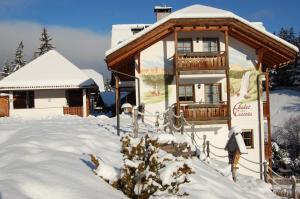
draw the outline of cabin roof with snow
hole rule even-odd
[[[153,44],[174,31],[175,29],[190,26],[191,29],[203,29],[213,27],[221,27],[226,26],[229,30],[229,35],[241,41],[258,50],[262,48],[266,49],[267,51],[264,56],[262,62],[268,66],[277,67],[286,63],[294,61],[298,52],[298,48],[273,34],[267,31],[261,24],[250,22],[240,17],[229,11],[201,5],[193,5],[174,12],[141,31],[132,36],[120,43],[114,46],[105,53],[106,57],[106,61],[109,68],[113,68],[123,61]]]
[[[92,69],[82,69],[82,73],[83,71],[89,78],[93,79],[96,84],[98,87],[100,92],[104,92],[105,90],[104,86],[104,82],[102,74],[101,74],[96,71]]]
[[[63,56],[55,50],[51,50],[32,61],[13,73],[6,77],[0,81],[0,90],[25,90],[48,89],[55,89],[78,88],[85,88],[92,87],[96,84],[93,79],[89,77],[76,66]]]

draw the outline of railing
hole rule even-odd
[[[265,100],[263,103],[263,114],[265,118],[268,117],[270,112],[269,113],[269,108],[267,103]]]
[[[63,112],[64,114],[73,115],[81,116],[82,118],[83,114],[83,107],[81,106],[77,107],[63,107]]]
[[[178,54],[177,61],[177,69],[180,71],[209,70],[222,70],[226,69],[226,53],[224,52],[199,52],[195,53]]]
[[[223,120],[227,120],[228,118],[228,108],[227,104],[223,103],[219,104],[199,104],[193,103],[195,104],[191,104],[181,105],[181,109],[186,120],[191,121],[197,122],[198,121],[204,121]]]

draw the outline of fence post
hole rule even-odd
[[[181,128],[180,129],[182,135],[184,132],[184,123],[183,114],[184,113],[180,112],[180,122]]]
[[[292,198],[298,199],[295,197],[297,197],[296,194],[296,177],[294,176],[291,177],[292,185]]]
[[[210,144],[209,140],[207,141],[206,142],[207,148],[206,153],[207,151],[207,157],[210,157],[210,149],[209,144]]]
[[[235,167],[233,161],[231,164],[231,169],[233,181],[236,182],[236,175],[237,169]]]
[[[159,125],[159,113],[157,110],[155,113],[156,120],[155,123],[155,128],[158,129]]]
[[[173,117],[171,108],[168,112],[167,116],[169,124],[169,128],[170,132],[168,133],[173,134],[173,122],[174,124],[172,117]]]
[[[267,184],[268,182],[268,162],[265,160],[263,163],[264,169],[263,173],[264,171],[264,180]]]
[[[206,135],[203,135],[203,153],[205,153],[206,145]]]
[[[141,103],[140,108],[140,112],[143,113],[141,116],[142,123],[144,123],[144,115],[143,115],[145,112],[145,104],[143,103]]]
[[[195,130],[194,124],[192,124],[191,129],[191,134],[192,144],[195,145],[195,140],[194,142],[195,137],[194,139],[195,134],[194,136]]]
[[[137,107],[134,107],[133,109],[132,124],[133,135],[136,139],[138,136],[138,111]]]

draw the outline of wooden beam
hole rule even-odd
[[[249,41],[258,45],[261,47],[263,47],[267,50],[277,55],[282,57],[287,60],[289,60],[292,58],[285,56],[287,55],[280,54],[282,53],[275,51],[277,50],[274,50],[264,43],[261,42],[249,36],[234,28],[231,28],[230,32],[231,31],[232,31],[238,35],[239,35],[243,37]]]
[[[119,78],[116,74],[115,76],[115,106],[116,110],[117,124],[117,134],[119,137],[120,133],[120,118],[119,114],[120,108],[120,98],[119,93],[120,95],[119,88]]]
[[[228,30],[225,30],[224,33],[225,48],[226,58],[226,76],[227,98],[228,114],[228,129],[231,129],[231,106],[230,89],[230,81],[229,72],[230,68],[229,63],[229,39]]]

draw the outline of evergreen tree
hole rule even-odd
[[[11,63],[7,60],[3,66],[2,69],[2,77],[5,77],[9,75],[12,71]]]
[[[35,53],[39,56],[55,48],[53,45],[52,43],[51,45],[52,38],[49,36],[46,28],[43,28],[40,40],[41,42],[39,49],[39,51]],[[34,54],[34,58],[36,57]]]
[[[24,48],[23,41],[21,41],[18,46],[16,50],[15,57],[12,65],[13,69],[12,67],[12,72],[13,72],[19,69],[25,65],[26,63],[26,62],[23,56],[23,50]]]

